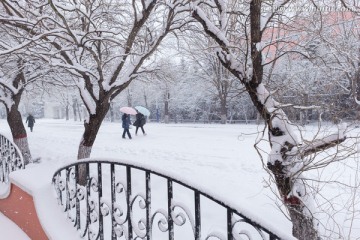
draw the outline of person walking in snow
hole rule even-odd
[[[34,125],[35,121],[35,118],[30,114],[29,114],[26,120],[26,123],[28,123],[28,127],[29,127],[32,133]]]
[[[122,127],[124,128],[122,136],[123,139],[127,138],[125,136],[126,133],[128,135],[129,139],[132,139],[129,129],[131,124],[130,115],[125,113],[124,113],[122,117]]]
[[[144,136],[146,136],[146,134],[143,127],[146,123],[146,117],[141,113],[139,111],[136,115],[136,119],[133,125],[136,127],[135,134],[136,136],[137,134],[138,130],[140,127],[142,131]]]

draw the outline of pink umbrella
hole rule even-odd
[[[137,112],[134,108],[130,107],[121,107],[120,110],[121,112],[132,115],[136,115],[137,113]]]

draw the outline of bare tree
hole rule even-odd
[[[198,20],[207,34],[217,42],[218,46],[216,53],[223,66],[236,76],[245,87],[254,105],[265,121],[268,131],[269,142],[271,147],[266,167],[271,171],[282,200],[288,211],[293,225],[293,235],[300,239],[318,239],[319,235],[316,225],[316,221],[311,211],[311,206],[312,193],[301,174],[312,165],[313,158],[309,156],[336,146],[345,140],[344,129],[340,129],[339,132],[310,142],[300,142],[294,131],[294,126],[288,119],[280,103],[275,100],[263,82],[264,76],[264,61],[262,53],[263,48],[261,45],[264,32],[267,26],[280,14],[286,17],[280,9],[284,9],[292,1],[269,1],[253,0],[248,3],[242,2],[230,1],[231,7],[221,0],[212,1],[196,1],[192,6],[194,18]],[[238,15],[238,23],[230,29],[227,24],[229,16]],[[241,48],[230,34],[238,34],[237,39],[242,39],[246,43],[245,48]],[[273,10],[266,12],[261,12],[266,6]],[[235,4],[240,4],[235,8]]]
[[[185,55],[190,59],[192,65],[198,68],[198,72],[196,73],[196,77],[202,80],[202,84],[206,85],[208,81],[212,87],[207,89],[209,92],[209,98],[215,98],[219,103],[219,114],[222,124],[225,124],[227,121],[229,109],[228,109],[233,99],[238,97],[239,92],[237,79],[225,68],[223,66],[214,52],[212,48],[215,43],[210,39],[205,37],[203,33],[195,33],[190,36],[184,36],[186,43],[187,43],[183,50]]]
[[[67,70],[71,74],[76,77],[75,83],[77,86],[84,104],[89,114],[89,118],[84,121],[85,129],[78,149],[78,159],[89,157],[100,126],[108,111],[112,100],[130,85],[132,81],[147,70],[145,63],[148,58],[158,47],[166,35],[182,27],[187,22],[182,15],[184,1],[180,0],[164,1],[158,1],[154,0],[144,1],[127,0],[119,4],[113,1],[96,0],[90,2],[85,0],[76,2],[70,1],[66,2],[51,0],[45,3],[43,1],[17,2],[3,0],[2,5],[6,10],[6,15],[0,18],[1,23],[20,28],[28,33],[30,41],[35,41],[44,48],[44,52],[37,52],[54,67],[60,67]],[[84,177],[84,168],[80,174]]]
[[[27,134],[23,123],[21,114],[18,109],[22,94],[23,93],[28,80],[25,76],[24,71],[24,63],[21,58],[16,62],[12,62],[10,66],[4,67],[7,66],[3,63],[1,67],[0,88],[0,100],[4,105],[6,109],[7,115],[7,121],[10,127],[14,142],[19,148],[24,158],[25,164],[29,164],[32,160],[30,151],[27,139]]]
[[[25,129],[21,114],[19,111],[19,105],[24,92],[28,86],[34,83],[34,81],[38,80],[49,72],[48,69],[44,68],[42,60],[31,54],[30,55],[26,53],[26,48],[18,54],[14,54],[18,45],[22,45],[24,43],[22,35],[25,33],[15,27],[1,26],[0,29],[1,36],[0,51],[1,58],[0,65],[0,100],[5,106],[7,114],[7,121],[10,127],[10,128],[14,142],[19,148],[24,158],[25,164],[32,162],[32,158],[27,139],[27,133]]]
[[[360,91],[360,47],[359,43],[360,33],[358,26],[360,23],[360,13],[348,11],[349,12],[332,12],[324,14],[323,18],[331,20],[324,22],[319,30],[319,35],[320,47],[326,50],[327,59],[322,60],[326,62],[326,67],[324,67],[324,75],[329,78],[334,79],[334,85],[336,85],[350,101],[349,108],[356,108],[357,110],[354,117],[358,120],[360,119],[359,113],[360,109],[359,105]],[[349,110],[347,107],[342,110]]]
[[[33,1],[31,3],[19,2],[15,4],[11,1],[2,1],[3,7],[8,10],[7,16],[17,16],[16,20],[3,16],[0,22],[13,26],[17,26],[25,31],[31,36],[43,40],[38,42],[45,47],[48,53],[42,52],[43,58],[48,60],[52,67],[61,67],[77,77],[76,82],[83,101],[90,116],[85,122],[85,129],[79,149],[78,159],[90,156],[91,149],[102,121],[110,106],[110,102],[121,92],[140,74],[147,71],[146,67],[141,68],[146,60],[156,49],[167,34],[182,27],[186,21],[180,17],[183,1],[126,1],[120,4],[110,1],[80,1],[76,4],[72,2],[62,3],[54,0],[44,4]],[[45,12],[48,14],[46,18],[42,17]]]

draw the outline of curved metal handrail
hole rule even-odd
[[[58,202],[79,231],[82,237],[89,239],[135,239],[158,240],[159,235],[166,233],[168,239],[189,239],[184,237],[188,233],[179,227],[188,224],[187,230],[191,229],[191,237],[196,240],[205,239],[231,240],[239,239],[243,236],[249,239],[267,239],[271,240],[280,239],[277,235],[228,205],[212,196],[193,187],[181,181],[152,170],[130,164],[106,160],[100,161],[89,159],[67,165],[59,169],[53,176],[53,182],[57,196]],[[79,168],[85,168],[87,177],[86,186],[79,185]],[[133,179],[143,177],[144,183]],[[161,192],[161,188],[165,189],[165,194]],[[157,222],[158,229],[153,228]],[[208,230],[204,230],[207,225]]]
[[[25,166],[22,154],[18,147],[10,140],[6,137],[1,134],[0,135],[0,152],[1,156],[0,163],[0,182],[7,183],[9,182],[9,176],[10,172],[25,168]]]

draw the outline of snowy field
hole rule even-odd
[[[113,123],[105,122],[101,128],[92,151],[91,158],[101,158],[122,159],[139,164],[151,165],[170,175],[180,176],[189,183],[193,183],[197,186],[228,202],[241,211],[251,213],[253,218],[287,235],[291,235],[291,224],[279,207],[281,203],[273,192],[273,186],[268,188],[269,174],[263,169],[263,164],[253,146],[263,126],[251,125],[185,124],[167,124],[149,123],[144,126],[148,136],[143,136],[140,129],[137,137],[134,133],[134,129],[130,130],[133,136],[132,140],[121,138],[122,131],[121,123]],[[351,157],[345,161],[328,166],[325,171],[313,171],[308,174],[314,177],[321,176],[321,179],[334,181],[334,183],[323,187],[320,182],[316,183],[322,196],[326,197],[329,201],[319,198],[319,216],[322,223],[328,227],[340,232],[344,235],[336,238],[334,234],[330,239],[360,239],[359,202],[360,197],[357,189],[344,190],[338,182],[343,182],[349,185],[359,180],[357,174],[357,158]],[[28,131],[29,144],[34,158],[41,157],[42,161],[40,165],[45,163],[61,166],[76,160],[78,144],[83,132],[83,125],[79,122],[61,120],[37,119],[33,132]],[[11,133],[5,120],[0,120],[0,133],[11,139]],[[310,136],[317,133],[317,126],[308,126],[305,134]],[[265,152],[269,150],[268,142],[263,141],[259,145]],[[328,218],[328,214],[332,215],[339,225],[334,225],[332,220]],[[265,163],[267,154],[263,154]]]

